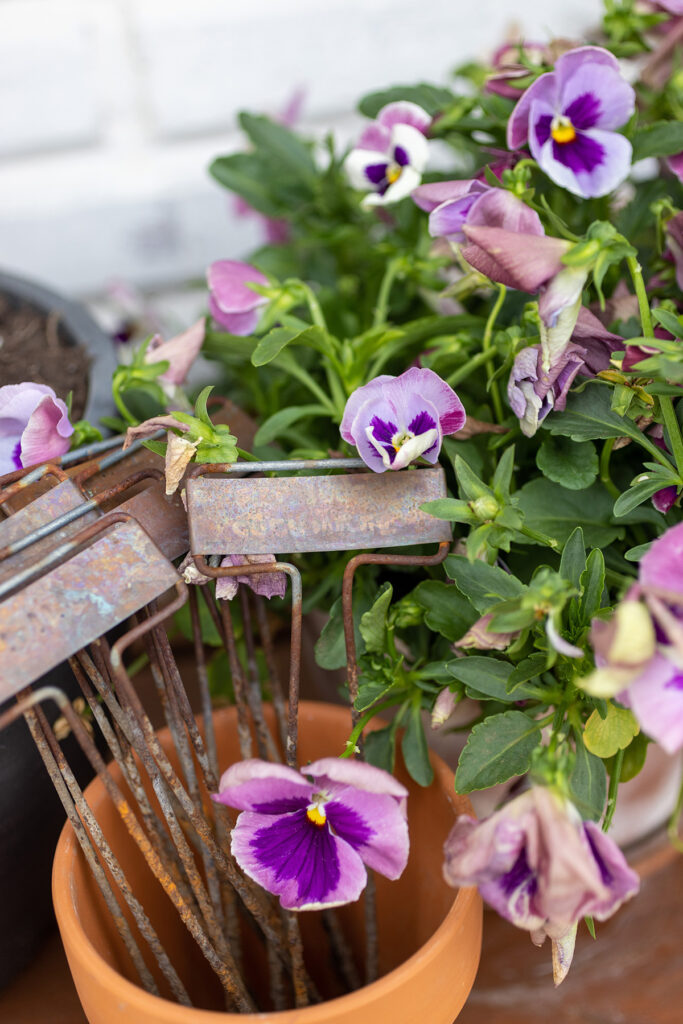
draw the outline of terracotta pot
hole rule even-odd
[[[437,781],[426,790],[401,777],[410,790],[408,809],[412,849],[407,869],[398,883],[377,878],[381,979],[363,989],[302,1010],[244,1015],[220,1012],[220,993],[210,1002],[214,979],[160,887],[151,881],[149,872],[97,778],[85,793],[135,892],[142,896],[147,911],[193,999],[217,1009],[190,1009],[146,993],[133,982],[134,974],[69,825],[64,828],[56,852],[53,873],[53,896],[57,919],[75,984],[90,1024],[238,1024],[248,1019],[284,1024],[413,1024],[420,1019],[431,1024],[451,1024],[462,1008],[473,983],[480,957],[482,912],[476,889],[451,890],[441,879],[442,846],[456,813],[472,812],[468,801],[454,794],[453,774],[437,756],[431,755]],[[348,709],[302,701],[300,716],[300,759],[302,763],[341,750],[349,732]],[[326,996],[331,992],[323,973],[329,956],[319,914],[301,914],[307,962]],[[221,768],[239,759],[233,707],[216,713],[215,720]],[[353,947],[362,956],[362,902],[342,909],[341,924]],[[168,735],[161,734],[165,748],[170,747]]]

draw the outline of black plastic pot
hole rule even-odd
[[[0,734],[0,987],[6,985],[16,973],[33,959],[46,934],[54,925],[50,888],[51,863],[55,846],[65,817],[63,809],[24,721],[20,719]],[[85,418],[96,425],[100,416],[112,413],[111,379],[116,363],[114,344],[83,306],[32,281],[0,271],[0,292],[32,306],[41,313],[59,312],[61,327],[66,337],[87,350],[91,360]],[[81,692],[68,666],[65,662],[34,683],[34,688],[44,685],[54,685],[64,690],[71,699]],[[83,786],[93,775],[73,736],[62,744],[65,754]],[[44,711],[51,722],[58,716],[57,707],[47,704]]]

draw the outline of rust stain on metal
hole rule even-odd
[[[0,702],[5,699],[127,618],[134,612],[178,583],[177,572],[134,520],[118,521],[89,546],[0,604]]]
[[[403,546],[409,543],[451,540],[450,525],[421,511],[422,503],[446,496],[445,476],[441,467],[401,473],[340,475],[275,478],[220,478],[196,476],[186,481],[191,548],[194,553],[242,553],[257,554],[348,550]]]

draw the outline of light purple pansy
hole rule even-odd
[[[552,410],[562,411],[566,406],[567,395],[573,381],[584,365],[584,352],[579,346],[569,343],[547,371],[543,368],[543,347],[539,344],[522,349],[515,358],[508,384],[507,392],[509,404],[519,421],[522,432],[528,437],[534,436],[539,425]]]
[[[566,52],[556,62],[554,71],[541,75],[526,91],[515,108],[508,123],[507,140],[510,149],[517,149],[527,141],[532,154],[540,166],[553,181],[577,195],[586,198],[606,195],[625,179],[631,166],[632,144],[616,131],[628,121],[635,108],[635,91],[622,77],[616,57],[601,47],[587,46]]]
[[[302,768],[300,772],[285,766],[254,759],[234,764],[223,774],[215,800],[242,811],[232,832],[232,854],[245,873],[268,891],[278,896],[284,909],[307,910],[341,905],[358,900],[367,882],[366,866],[393,880],[401,875],[408,860],[409,842],[406,815],[407,790],[387,772],[361,762],[336,758],[324,758]]]
[[[609,918],[622,903],[638,892],[639,878],[629,867],[617,845],[594,822],[583,822],[572,804],[544,787],[534,786],[481,822],[464,815],[458,819],[445,844],[444,876],[452,886],[477,885],[484,899],[500,914],[518,927],[529,931],[534,942],[541,945],[547,935],[559,944],[570,938],[575,925],[581,918],[589,915],[600,921]],[[571,948],[568,962],[564,964],[563,977],[571,961]]]
[[[248,264],[231,260],[220,260],[211,264],[207,272],[207,281],[210,293],[209,300],[209,308],[212,318],[232,334],[243,336],[251,334],[257,326],[260,315],[260,308],[268,303],[268,299],[251,288],[251,283],[264,286],[269,284],[267,277],[256,268]]]
[[[403,101],[388,104],[380,110],[375,121],[368,126],[361,136],[356,147],[349,154],[343,165],[352,187],[368,193],[363,200],[364,207],[391,204],[407,196],[419,185],[428,157],[428,145],[426,134],[431,124],[431,116],[415,103]]]
[[[58,398],[51,387],[31,382],[24,382],[0,387],[0,475],[41,463],[65,454],[69,449],[74,428],[70,423],[66,404]]]
[[[467,179],[432,183],[418,186],[412,194],[412,199],[419,208],[429,213],[429,232],[432,237],[444,237],[453,242],[465,242],[463,226],[467,221],[475,205],[486,194],[491,191],[491,186],[476,179]]]
[[[432,369],[412,367],[398,377],[382,375],[353,392],[346,404],[340,429],[344,441],[356,446],[363,461],[375,472],[402,469],[420,457],[433,464],[437,462],[443,437],[461,430],[466,418],[464,407],[454,391]]]

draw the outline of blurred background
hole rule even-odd
[[[298,90],[304,95],[299,126],[314,137],[333,130],[342,144],[352,139],[360,122],[354,107],[363,92],[401,82],[445,81],[456,64],[472,57],[485,58],[514,29],[539,42],[554,36],[575,37],[601,17],[600,0],[373,0],[102,0],[0,0],[0,268],[27,275],[73,295],[99,301],[121,287],[145,290],[172,308],[180,286],[202,276],[212,259],[242,256],[262,238],[258,221],[237,214],[234,203],[208,176],[207,167],[212,157],[243,147],[235,114],[242,108],[277,116]]]

